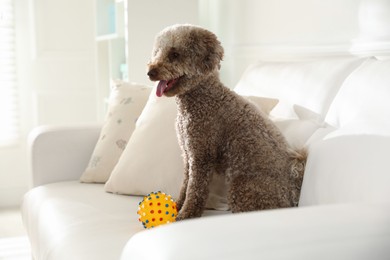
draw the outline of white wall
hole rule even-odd
[[[93,7],[93,0],[49,0],[16,0],[16,30],[18,81],[20,102],[21,138],[20,143],[7,147],[0,147],[0,207],[14,206],[19,204],[30,183],[30,172],[27,145],[27,137],[30,130],[37,125],[48,124],[66,124],[95,122],[97,117],[96,107],[95,60],[95,53]]]
[[[201,14],[206,14],[202,21],[205,26],[215,31],[222,39],[226,53],[225,62],[222,67],[227,67],[223,74],[225,81],[230,85],[234,85],[247,65],[260,59],[265,60],[274,60],[310,58],[325,55],[344,55],[348,54],[357,55],[373,54],[378,55],[389,54],[390,36],[390,0],[384,0],[251,0],[200,0]]]
[[[179,23],[185,23],[198,24],[198,0],[163,0],[145,0],[141,1],[135,0],[129,0],[128,5],[128,59],[129,81],[137,82],[151,85],[153,84],[148,78],[146,74],[146,65],[150,58],[152,48],[155,36],[157,33],[167,26]]]

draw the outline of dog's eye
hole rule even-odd
[[[172,61],[177,60],[180,56],[180,55],[177,51],[173,51],[169,53],[168,57],[170,61]]]

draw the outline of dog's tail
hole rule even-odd
[[[303,180],[306,163],[308,152],[306,148],[302,148],[300,149],[291,149],[289,152],[291,164],[290,165],[290,175],[292,179],[293,185],[294,185],[296,190],[292,191],[292,198],[294,206],[297,206],[299,202],[300,192]]]
[[[289,152],[291,164],[290,174],[296,184],[300,189],[300,187],[302,183],[305,169],[308,152],[306,148],[303,148],[299,149],[291,149]]]

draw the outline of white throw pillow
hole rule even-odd
[[[125,150],[122,155],[105,186],[105,191],[113,193],[135,195],[144,195],[159,190],[171,195],[177,200],[179,193],[183,178],[183,163],[175,129],[175,122],[177,111],[174,98],[161,97],[157,98],[153,90],[149,99],[137,123],[134,131]],[[223,209],[227,209],[224,189],[214,189],[212,184],[211,186],[210,199],[206,208]],[[261,107],[264,113],[268,112],[277,104],[278,100],[254,97],[250,98],[252,102]],[[215,179],[220,182],[214,187],[217,187],[221,184],[221,180]]]
[[[100,136],[87,167],[80,179],[81,182],[90,182],[103,183],[107,181],[112,171],[126,146],[127,142],[135,127],[135,123],[142,111],[152,88],[143,85],[126,83],[119,81],[113,84],[109,100],[108,109],[104,124],[101,131]]]
[[[294,148],[300,148],[304,147],[309,139],[317,129],[324,126],[323,120],[321,116],[303,107],[295,105],[293,107],[298,119],[283,119],[277,118],[272,120],[282,133],[290,145]]]
[[[253,103],[256,107],[263,111],[266,115],[270,115],[269,114],[273,108],[277,105],[279,101],[276,99],[272,98],[268,98],[256,96],[243,96],[248,100]]]

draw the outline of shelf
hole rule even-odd
[[[126,80],[128,75],[127,68],[127,49],[126,36],[127,28],[126,24],[127,10],[127,0],[95,0],[96,20],[96,33],[95,31],[97,72],[98,103],[99,115],[100,119],[104,118],[106,111],[107,105],[106,101],[110,94],[110,88],[111,80],[119,79]]]
[[[94,39],[98,42],[101,41],[115,40],[116,39],[123,38],[123,36],[119,36],[118,34],[114,33],[113,34],[109,34],[98,36]]]
[[[97,40],[99,39],[103,39],[112,37],[112,35],[116,35],[116,37],[124,37],[124,1],[110,0],[96,0],[96,36]]]

